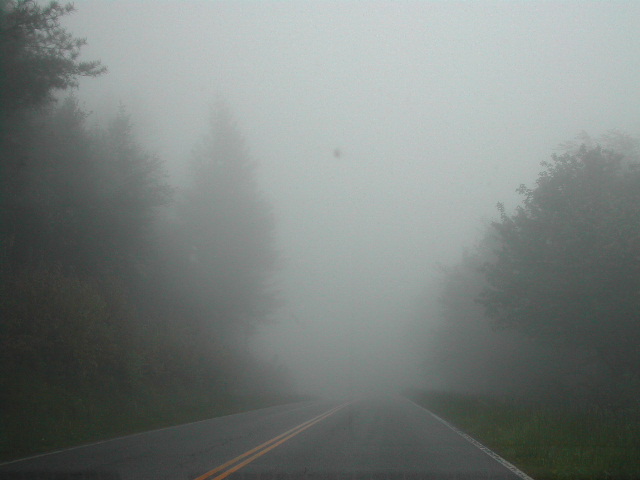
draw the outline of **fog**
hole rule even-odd
[[[175,185],[183,185],[188,154],[206,127],[211,106],[222,100],[233,114],[253,158],[259,163],[258,181],[274,212],[280,266],[275,281],[283,306],[252,339],[252,347],[268,358],[275,357],[289,369],[300,393],[371,389],[388,390],[420,382],[424,360],[414,334],[416,321],[428,323],[437,295],[433,288],[438,265],[457,262],[466,247],[472,246],[486,222],[497,217],[496,203],[502,201],[510,211],[520,201],[514,190],[522,183],[533,184],[540,167],[558,145],[585,131],[598,135],[612,129],[635,133],[640,131],[640,49],[640,4],[629,2],[461,2],[246,2],[162,1],[76,1],[77,12],[64,20],[71,33],[88,39],[82,58],[99,59],[110,69],[108,75],[82,81],[77,95],[84,107],[97,112],[88,120],[99,123],[122,102],[130,110],[139,139],[164,160]]]

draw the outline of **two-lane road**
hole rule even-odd
[[[521,480],[527,477],[515,472],[461,436],[428,412],[402,397],[385,396],[350,400],[300,403],[268,408],[130,436],[11,463],[0,466],[0,479],[85,480],[126,480],[151,479],[155,480],[290,479],[456,479],[463,480],[480,479]]]

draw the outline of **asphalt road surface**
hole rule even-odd
[[[263,409],[134,435],[5,464],[0,466],[0,479],[85,480],[216,480],[261,479],[265,480],[322,479],[342,480],[367,479],[521,480],[527,478],[459,434],[427,411],[401,397],[385,396],[357,399],[299,403]]]

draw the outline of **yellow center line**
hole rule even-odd
[[[285,436],[325,415],[339,407],[335,407],[327,412],[325,412],[279,435],[256,447],[233,459],[200,476],[193,480],[203,480],[209,477],[213,474],[227,467],[265,447]]]
[[[236,471],[289,439],[328,417],[349,404],[351,402],[346,402],[327,411],[290,429],[285,432],[238,456],[213,469],[193,480],[201,480],[210,479],[213,474],[217,473],[251,455],[252,456],[218,476],[210,480],[222,480],[232,473]]]

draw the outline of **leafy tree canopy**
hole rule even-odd
[[[77,87],[79,76],[96,76],[105,72],[106,68],[98,61],[79,61],[80,48],[86,43],[86,39],[73,37],[60,23],[62,17],[74,11],[73,4],[62,5],[57,2],[52,2],[45,6],[41,6],[34,0],[4,0],[1,5],[2,13],[0,20],[0,52],[3,110],[8,113],[12,113],[19,109],[42,106],[50,101],[55,90],[62,90],[72,87]]]
[[[495,259],[485,264],[483,270],[489,285],[479,297],[489,316],[500,326],[517,328],[537,338],[577,346],[595,354],[616,373],[640,373],[640,354],[637,347],[640,342],[640,170],[632,158],[602,147],[583,145],[542,164],[544,168],[533,189],[523,185],[517,190],[524,198],[523,204],[510,216],[500,204],[501,220],[493,224],[500,240]]]

